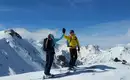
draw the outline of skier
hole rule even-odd
[[[70,34],[68,37],[65,33],[66,29],[63,28],[63,30],[64,38],[67,39],[67,44],[69,48],[70,54],[70,59],[71,57],[69,64],[69,70],[73,70],[74,69],[76,65],[75,65],[77,58],[77,47],[79,52],[80,50],[80,45],[78,39],[75,34],[74,31],[75,30],[70,30]]]
[[[58,39],[54,38],[54,37],[51,33],[50,35],[49,33],[48,38],[44,39],[43,49],[46,53],[46,62],[44,74],[47,76],[48,76],[50,77],[55,76],[51,74],[50,71],[54,58],[55,50],[54,49],[56,42],[62,39],[64,35],[63,35]]]

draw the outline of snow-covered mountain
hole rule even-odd
[[[78,53],[78,63],[76,64],[87,64],[102,63],[109,62],[113,62],[113,61],[116,57],[122,60],[124,59],[128,61],[129,62],[130,62],[130,58],[129,60],[130,54],[130,45],[118,46],[105,50],[100,49],[100,47],[96,45],[89,45],[87,46],[82,46],[81,49],[80,53]],[[63,45],[59,45],[59,49],[58,47],[56,50],[57,55],[61,55],[66,57],[64,58],[68,59],[66,60],[69,61],[69,50],[66,46],[65,44]]]
[[[0,42],[0,70],[1,68],[0,72],[0,76],[5,76],[9,75],[18,74],[29,72],[43,70],[44,65],[45,63],[41,56],[40,52],[31,44],[26,40],[25,39],[21,39],[23,38],[15,32],[12,32],[12,30],[8,30],[6,31],[2,31],[0,32],[1,37]]]
[[[5,31],[1,31],[0,34],[0,67],[1,71],[0,72],[0,76],[5,76],[9,75],[20,74],[30,72],[40,71],[44,69],[45,61],[46,57],[45,56],[46,53],[42,50],[42,40],[34,40],[31,38],[22,38],[24,37],[18,34],[20,33],[15,31],[9,30]],[[115,47],[108,49],[104,50],[100,49],[100,47],[96,45],[93,45],[81,46],[81,50],[78,54],[78,57],[77,64],[79,66],[91,65],[98,64],[112,63],[115,61],[113,61],[116,57],[122,60],[126,60],[129,64],[130,62],[130,44],[126,45],[119,45]],[[70,59],[69,54],[69,49],[66,44],[56,44],[56,49],[55,47],[56,54],[53,66],[53,70],[55,68],[59,69],[62,65],[62,67],[67,67]],[[114,66],[116,65],[111,65]]]

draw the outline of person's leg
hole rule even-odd
[[[73,52],[74,52],[74,59],[73,66],[76,66],[77,56],[77,50],[75,48]]]
[[[75,66],[76,58],[77,57],[75,51],[76,53],[76,49],[72,49],[71,51],[72,55],[72,64],[71,62],[72,68]]]
[[[49,56],[49,61],[48,72],[50,76],[51,74],[50,73],[51,67],[53,63],[54,57],[54,53],[51,53]]]
[[[72,49],[70,49],[70,57],[69,68],[72,68],[73,67],[72,62],[73,64],[73,56]]]
[[[49,56],[47,52],[46,54],[46,63],[44,71],[45,75],[46,75],[50,74],[48,72],[49,60]]]

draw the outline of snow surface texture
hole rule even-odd
[[[116,63],[113,61],[115,58],[116,57],[122,60],[125,59],[129,64],[130,62],[130,44],[126,45],[121,45],[105,50],[101,50],[99,46],[95,45],[82,46],[81,49],[82,50],[78,53],[78,57],[77,64],[80,68],[76,72],[71,74],[72,75],[65,75],[66,71],[67,68],[61,68],[61,66],[64,67],[66,65],[62,66],[62,63],[68,64],[70,58],[69,55],[69,50],[66,44],[57,44],[55,49],[56,53],[52,71],[51,72],[55,74],[59,74],[59,78],[55,78],[54,80],[69,80],[67,79],[74,80],[96,80],[94,79],[101,80],[130,80],[129,73],[130,75],[130,65],[124,65],[119,62],[120,63]],[[13,75],[15,76],[5,77],[1,77],[0,80],[42,80],[43,73],[45,72],[41,71],[44,69],[45,61],[45,52],[42,51],[42,42],[36,41],[32,39],[20,39],[16,36],[12,36],[8,34],[11,32],[7,31],[6,34],[3,30],[2,32],[1,30],[0,35],[0,76],[4,76]],[[58,57],[62,55],[65,59],[63,61]],[[20,74],[21,75],[16,75],[16,74]]]
[[[58,74],[56,75],[60,77],[49,79],[46,80],[129,80],[130,78],[129,73],[130,75],[130,67],[128,66],[123,65],[119,63],[103,63],[105,64],[100,63],[100,64],[87,65],[81,66],[79,67],[81,68],[74,73],[68,74],[70,75],[65,75],[66,72],[64,68],[63,71],[59,71],[58,69],[53,69],[51,72],[55,74]],[[39,71],[41,72],[35,72],[27,73],[19,75],[12,76],[6,77],[1,77],[0,80],[44,80],[42,79],[43,75],[43,71]]]

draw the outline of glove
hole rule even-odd
[[[64,27],[62,30],[63,35],[64,33],[65,35],[66,30]]]
[[[80,47],[78,47],[78,52],[80,52]]]

